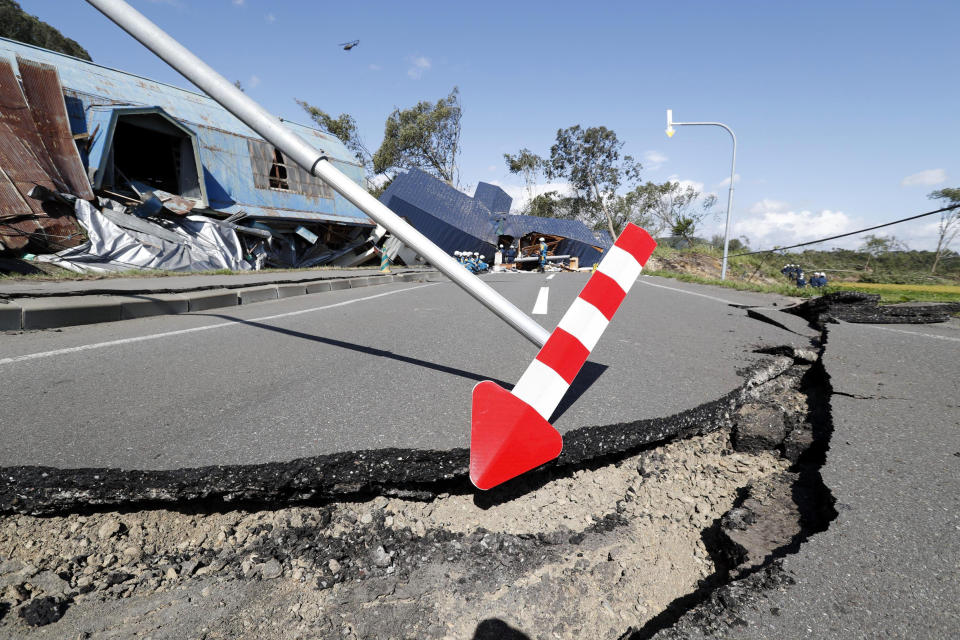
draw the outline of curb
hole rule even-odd
[[[19,300],[16,304],[0,302],[0,331],[37,330],[110,322],[161,315],[170,315],[264,302],[311,294],[401,282],[427,282],[428,273],[408,273],[395,275],[363,276],[231,289],[209,289],[190,292],[124,295],[97,295],[31,298]]]

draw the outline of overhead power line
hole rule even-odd
[[[778,247],[771,249],[747,252],[735,254],[730,257],[736,257],[781,251],[820,243],[890,226],[931,215],[960,208],[960,204],[950,206],[890,222],[850,232],[803,243],[782,247]]]

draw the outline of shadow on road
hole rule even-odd
[[[512,388],[511,384],[488,376],[460,369],[399,354],[393,352],[302,332],[220,314],[195,314],[232,321],[237,323],[312,341],[369,355],[386,358],[413,365],[476,381],[491,380],[508,389]]]
[[[557,408],[552,415],[552,422],[558,420],[600,377],[606,370],[609,366],[593,362],[587,361],[583,366],[564,396]]]
[[[476,629],[472,640],[532,640],[529,636],[522,632],[510,626],[502,620],[495,618],[490,618],[480,622]]]

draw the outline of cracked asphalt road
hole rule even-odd
[[[6,388],[0,403],[6,435],[0,446],[0,466],[27,465],[161,469],[280,461],[346,451],[387,448],[447,449],[469,446],[470,391],[479,380],[492,379],[512,386],[537,350],[450,282],[444,281],[337,291],[215,311],[8,335],[0,343],[0,371]],[[748,317],[745,310],[729,305],[786,305],[786,298],[716,289],[643,276],[619,311],[553,419],[559,430],[673,415],[724,395],[744,382],[739,373],[761,358],[755,348],[786,344],[808,346],[809,338]],[[548,314],[535,316],[551,330],[585,283],[588,275],[562,273],[548,281],[543,274],[494,274],[485,279],[528,313],[542,286],[550,286]]]
[[[922,326],[829,325],[823,363],[833,385],[832,414],[834,430],[821,477],[835,498],[838,515],[827,530],[806,541],[797,554],[785,557],[782,566],[796,584],[758,594],[753,604],[729,614],[739,621],[723,633],[704,626],[704,617],[695,611],[674,628],[663,631],[657,638],[713,638],[764,639],[821,638],[956,638],[960,627],[960,401],[956,392],[960,362],[960,323],[955,319],[948,323]]]

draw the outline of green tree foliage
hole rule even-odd
[[[18,3],[13,0],[0,0],[0,36],[21,42],[38,46],[86,60],[91,60],[89,53],[75,41],[62,35],[58,30],[35,17],[24,12]]]
[[[931,274],[935,273],[941,259],[960,230],[960,208],[947,211],[941,213],[938,229],[938,243],[935,252],[935,258],[931,270]],[[960,204],[960,188],[945,188],[928,193],[928,198],[940,201],[943,208]]]
[[[509,171],[513,174],[521,174],[524,179],[527,196],[527,209],[533,209],[533,200],[537,197],[536,190],[537,180],[545,168],[545,163],[543,159],[526,148],[522,148],[516,155],[504,154],[504,158]]]
[[[637,215],[649,222],[655,236],[669,230],[672,235],[679,236],[691,241],[696,228],[708,215],[712,215],[712,210],[716,203],[716,195],[705,195],[692,186],[670,181],[661,184],[649,182],[634,188]]]
[[[533,216],[566,219],[577,219],[580,208],[576,198],[564,196],[555,191],[550,191],[537,195],[528,202],[524,213]]]
[[[433,103],[422,101],[413,107],[405,110],[395,109],[387,119],[383,141],[372,157],[374,173],[378,175],[400,169],[419,168],[453,185],[458,181],[457,163],[460,150],[461,119],[462,111],[458,88],[454,87],[448,96]]]
[[[316,124],[341,140],[348,149],[353,152],[357,160],[363,167],[369,180],[372,172],[373,162],[372,156],[359,134],[357,123],[351,115],[342,112],[336,119],[324,111],[302,100],[296,102],[302,107]]]
[[[906,250],[906,245],[893,236],[881,236],[870,234],[864,238],[859,250],[867,255],[867,260],[864,266],[864,270],[867,270],[871,259],[875,259],[885,253],[892,251],[901,251]]]
[[[731,254],[751,251],[750,250],[748,236],[740,236],[739,238],[735,237],[728,240],[728,250]],[[720,234],[714,234],[710,241],[710,245],[714,248],[722,251],[724,243],[724,236]]]
[[[628,155],[620,157],[623,144],[617,137],[615,132],[602,126],[585,128],[577,125],[557,131],[555,144],[551,148],[549,161],[546,166],[546,172],[549,178],[561,178],[570,183],[577,196],[571,202],[580,218],[598,228],[604,217],[612,237],[616,237],[618,230],[614,224],[612,209],[619,189],[626,184],[639,180],[641,165]]]

